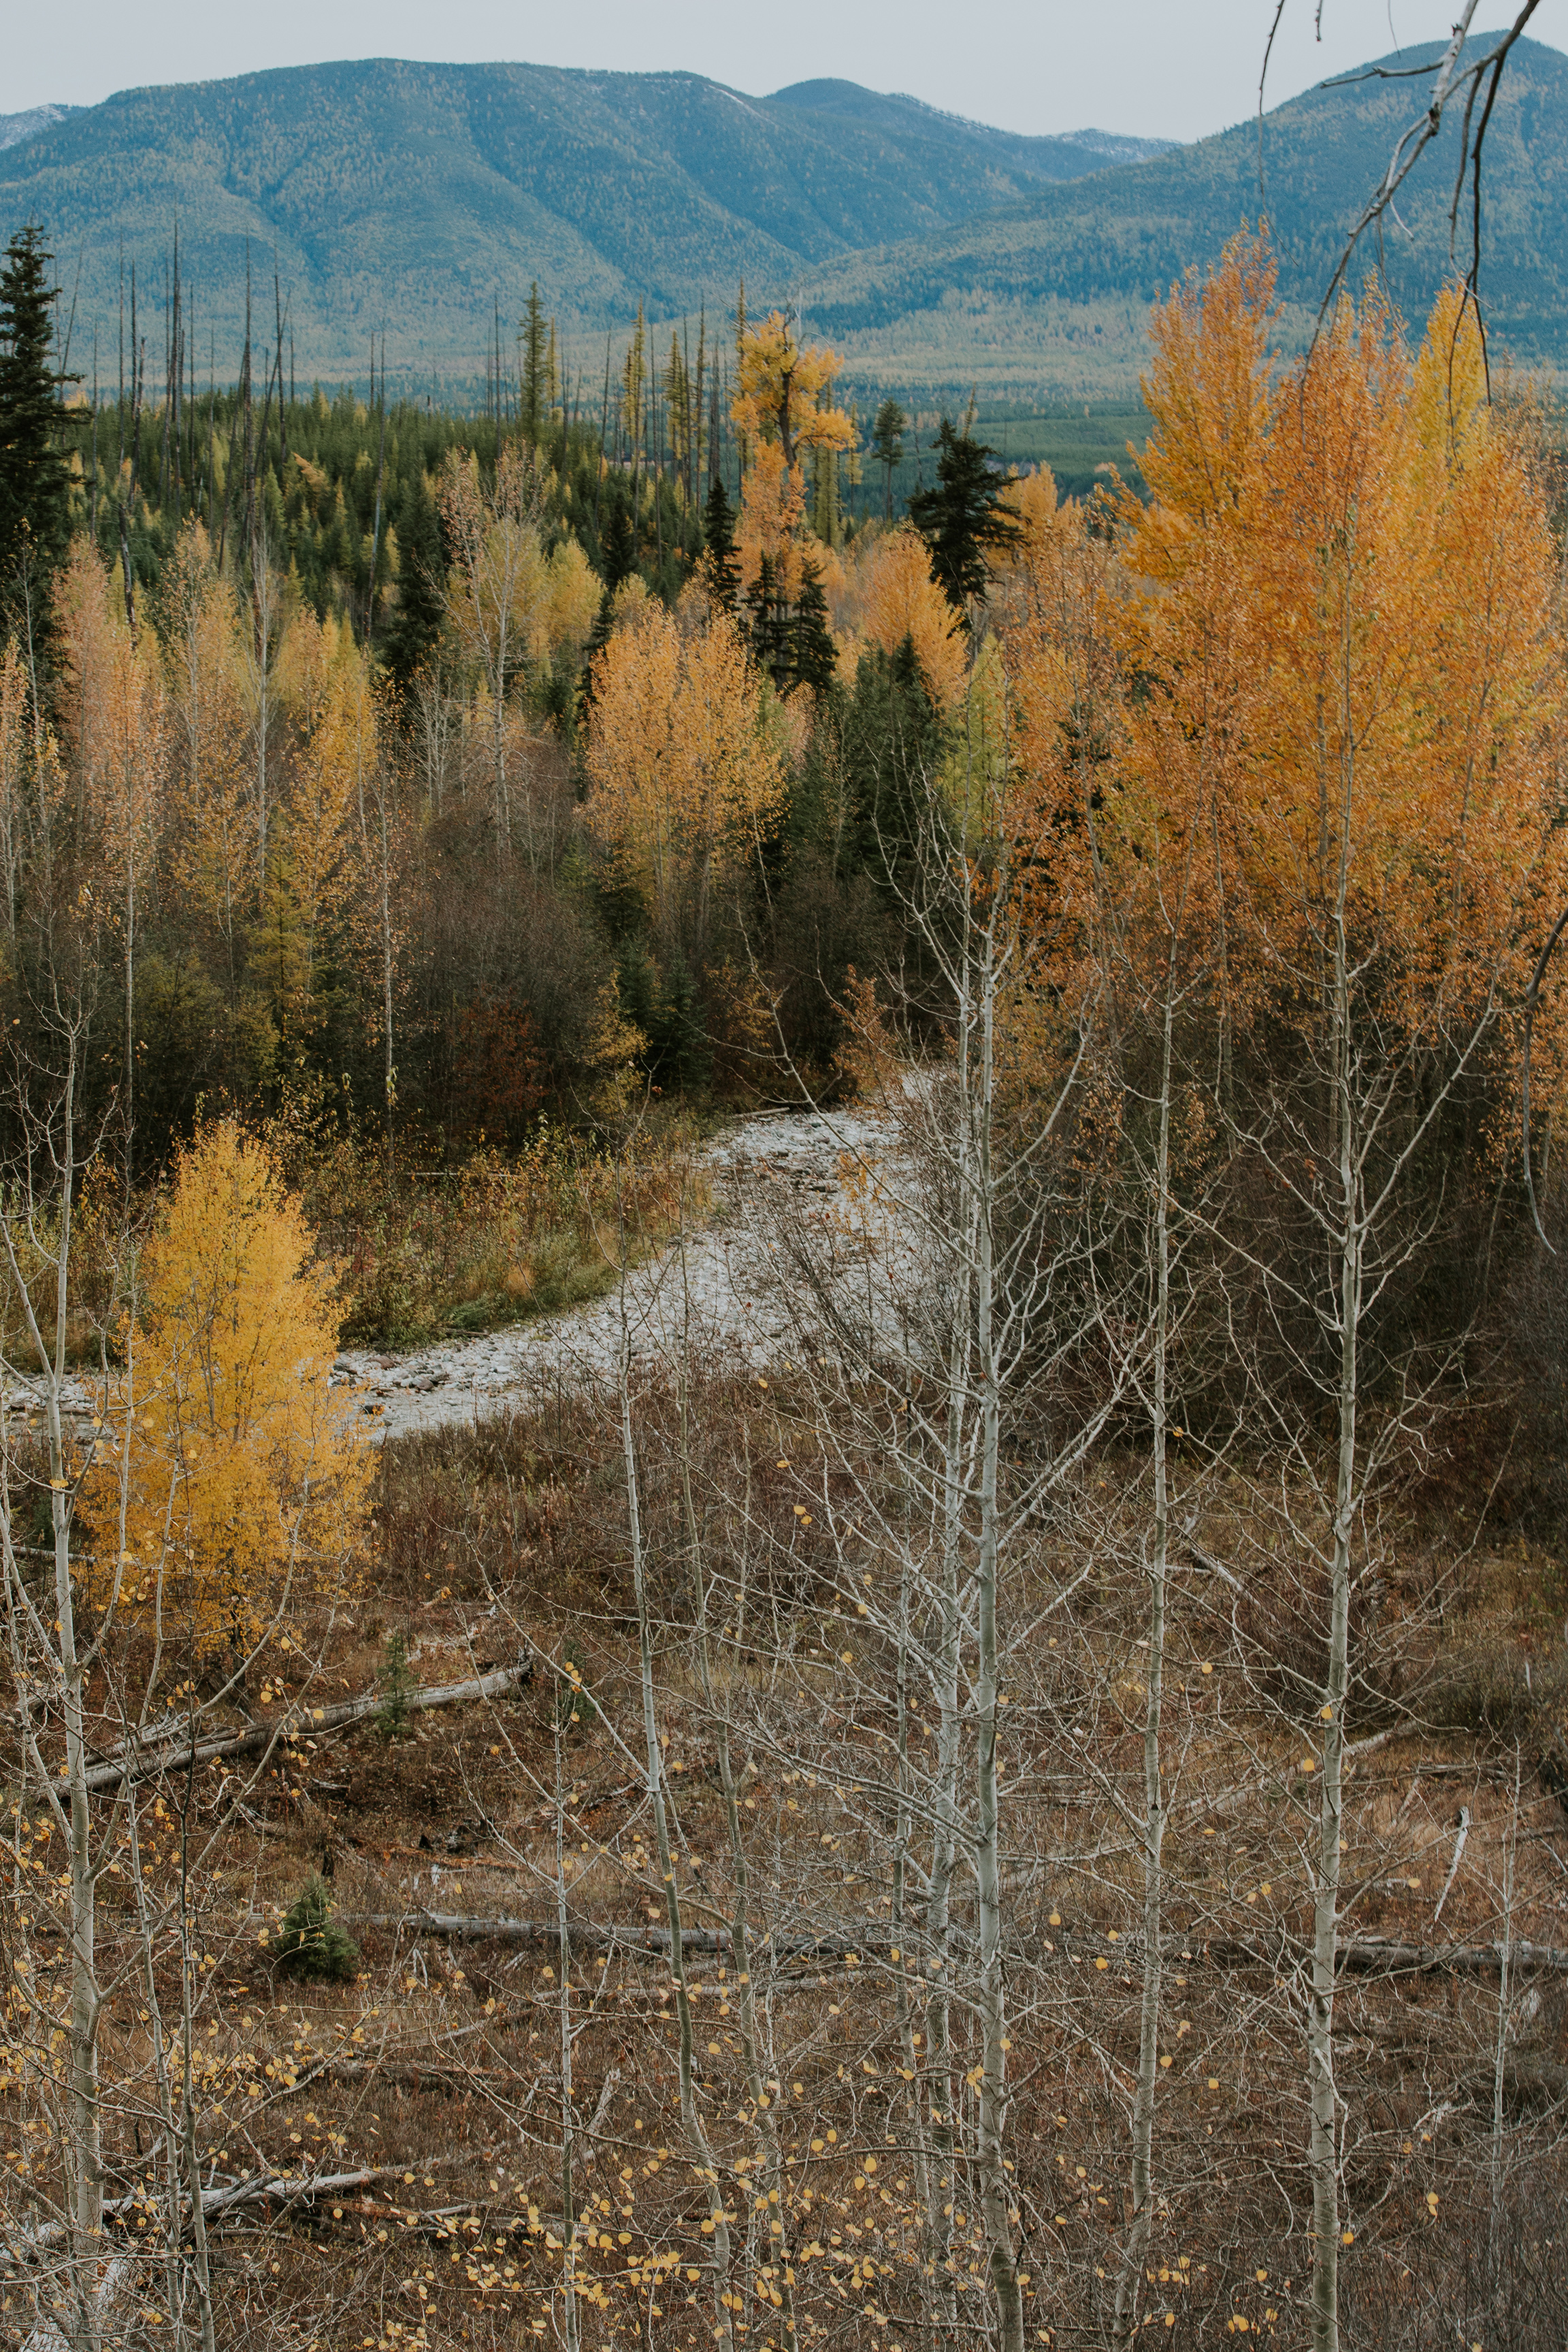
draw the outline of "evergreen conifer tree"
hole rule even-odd
[[[1005,480],[989,467],[994,451],[975,440],[970,430],[958,431],[945,415],[939,427],[938,486],[917,494],[909,500],[909,514],[930,548],[932,574],[968,628],[970,601],[984,596],[988,578],[987,551],[1011,543],[1019,527],[1001,504]]]
[[[787,608],[779,595],[775,563],[765,554],[760,559],[758,577],[746,599],[751,616],[750,632],[752,658],[781,695],[787,692],[793,681],[793,643]]]
[[[625,495],[612,493],[601,542],[599,571],[604,581],[606,601],[637,569],[637,546],[631,516]]]
[[[29,223],[12,239],[0,271],[0,594],[12,584],[27,556],[49,565],[62,557],[69,533],[68,474],[58,443],[58,394],[68,379],[51,362],[52,305],[58,289],[47,283],[47,265],[54,257],[44,247],[42,228]]]
[[[890,397],[883,402],[878,410],[873,427],[872,454],[884,469],[884,521],[891,522],[891,487],[893,472],[902,461],[902,435],[909,421],[905,411],[898,401]]]
[[[604,584],[598,611],[585,647],[579,690],[579,711],[584,712],[594,700],[593,669],[595,659],[609,641],[615,593],[637,571],[636,537],[625,491],[612,489],[601,540],[599,570]]]
[[[521,339],[522,346],[522,423],[530,440],[537,444],[549,424],[552,331],[546,324],[536,279],[531,284]]]
[[[398,600],[387,636],[386,652],[389,669],[400,685],[407,685],[427,659],[439,635],[444,606],[445,554],[437,510],[421,473],[406,494],[398,524]]]
[[[837,673],[837,654],[828,625],[828,609],[819,573],[808,561],[803,564],[802,586],[791,628],[791,685],[804,685],[822,693],[830,686]]]
[[[710,593],[716,604],[733,619],[737,612],[741,572],[736,554],[734,519],[721,474],[715,469],[712,475],[703,517],[706,568]]]

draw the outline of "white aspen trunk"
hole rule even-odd
[[[562,2130],[561,2168],[563,2218],[563,2293],[564,2352],[580,2352],[580,2326],[575,2282],[576,2226],[574,2197],[575,2141],[573,2098],[574,2041],[571,2014],[570,1943],[564,1871],[564,1797],[560,1696],[557,1692],[553,1720],[555,1876],[559,1982],[558,1990]]]
[[[149,2039],[168,2182],[168,2210],[164,2253],[165,2289],[171,2318],[176,2319],[183,2305],[182,2247],[184,2224],[184,2199],[192,2197],[195,2267],[203,2352],[214,2352],[216,2338],[205,2213],[195,2137],[192,2073],[191,1958],[185,1927],[182,1923],[182,2095],[177,2110],[170,2067],[170,2052],[156,1979],[154,1927],[142,1861],[135,1801],[126,1806],[127,1869],[136,1906],[143,1996],[147,2004]]]
[[[1500,1980],[1494,2047],[1489,2199],[1489,2289],[1497,2294],[1502,2221],[1502,2182],[1506,2070],[1510,2034],[1511,1958],[1521,1757],[1516,1742],[1515,1779],[1511,1797],[1510,1832],[1505,1849],[1502,1935],[1500,1949]]]
[[[1323,1705],[1318,1724],[1323,1738],[1309,2025],[1310,2162],[1312,2193],[1311,2345],[1314,2352],[1338,2352],[1338,2263],[1340,2248],[1337,2121],[1332,2037],[1339,1944],[1339,1900],[1342,1867],[1345,1700],[1347,1692],[1352,1527],[1357,1494],[1358,1345],[1364,1241],[1352,1094],[1349,955],[1345,921],[1349,817],[1348,779],[1333,926],[1331,1024],[1333,1110],[1339,1199],[1337,1214],[1339,1360],[1337,1408],[1338,1430],[1331,1564],[1331,1621]]]
[[[729,1932],[731,1957],[735,1971],[742,2050],[761,2151],[760,2171],[767,2209],[771,2254],[775,2254],[776,2287],[781,2298],[781,2329],[788,2347],[796,2346],[797,2334],[784,2206],[784,2174],[759,2031],[749,1950],[749,1876],[731,1759],[728,1707],[718,1704],[711,1671],[706,1588],[690,1475],[689,1368],[690,1363],[689,1293],[685,1290],[684,1232],[681,1265],[687,1320],[678,1375],[682,1504],[694,1583],[701,1693],[715,1728],[717,1759],[731,1853],[734,1892]],[[680,1941],[672,1914],[672,1955]],[[667,1885],[674,1892],[673,1871],[666,1860]],[[743,1631],[743,1620],[737,1610],[737,1636]]]
[[[1119,2347],[1130,2344],[1138,2326],[1139,2286],[1152,2227],[1153,2125],[1157,2085],[1162,1978],[1163,1804],[1161,1747],[1168,1530],[1167,1392],[1170,1288],[1169,1236],[1170,1118],[1173,1031],[1173,972],[1165,992],[1154,1203],[1155,1288],[1152,1365],[1152,1488],[1148,1632],[1149,1656],[1143,1736],[1143,1946],[1139,2061],[1132,2120],[1130,2224],[1119,2269],[1113,2340]]]
[[[60,1182],[59,1224],[54,1256],[53,1329],[47,1337],[34,1314],[11,1226],[5,1228],[9,1273],[39,1361],[49,1464],[54,1619],[53,1634],[26,1597],[14,1550],[8,1494],[5,1505],[5,1549],[14,1617],[32,1631],[65,1733],[65,1763],[58,1778],[50,1781],[24,1701],[24,1738],[66,1843],[69,1887],[70,1995],[66,2017],[68,2142],[61,2152],[67,2193],[70,2341],[75,2352],[97,2352],[101,2332],[102,2182],[101,2116],[98,2038],[102,1999],[96,1966],[96,1868],[92,1856],[86,1730],[87,1666],[79,1648],[69,1546],[74,1487],[62,1404],[66,1379],[69,1260],[74,1199],[75,1082],[79,1036],[72,1027],[60,1103],[60,1129],[52,1148]],[[22,1213],[31,1225],[31,1203]]]
[[[996,1742],[998,1706],[998,1474],[1001,1399],[995,1327],[994,1187],[993,1122],[997,898],[981,938],[979,1021],[980,1068],[976,1074],[975,1354],[980,1411],[980,1528],[976,1572],[977,1662],[974,1700],[978,1736],[976,1771],[977,1836],[975,1860],[981,1951],[977,2009],[982,2038],[982,2075],[979,2092],[977,2168],[1001,2352],[1023,2352],[1023,2316],[1004,2137],[1007,2107],[1005,1969],[1003,1960]]]
[[[396,1096],[394,1026],[394,962],[390,890],[390,866],[387,807],[388,778],[383,766],[378,793],[380,854],[380,905],[382,939],[384,1031],[384,1100],[387,1134],[387,1159],[389,1171],[393,1161],[393,1124]]]
[[[194,2064],[196,1956],[192,1948],[187,1853],[189,1790],[187,1785],[187,1809],[182,1812],[181,1830],[180,1929],[181,1948],[181,2100],[178,2146],[183,2156],[192,2210],[192,2246],[190,2268],[196,2295],[202,2352],[217,2352],[210,2258],[200,2164]]]
[[[901,1564],[896,1675],[896,1737],[897,1817],[891,1875],[890,1934],[898,2031],[906,2072],[912,2086],[909,2112],[919,2210],[929,2216],[931,2207],[928,2143],[919,2089],[921,2070],[914,2035],[914,2016],[906,1939],[906,1885],[912,1831],[911,1783],[908,1735],[908,1685],[910,1643],[910,1564],[907,1545]]]
[[[692,2073],[693,2031],[682,1943],[679,1897],[671,1860],[653,1679],[652,1643],[642,1538],[630,1391],[630,1347],[623,1282],[619,1381],[622,1442],[628,1508],[628,1525],[639,1635],[640,1688],[645,1738],[647,1789],[653,1816],[670,1936],[670,1966],[678,2011],[679,2102],[683,2126],[695,2169],[705,2185],[714,2252],[713,2293],[714,2336],[722,2352],[731,2352],[733,2342],[729,2298],[731,2244],[718,2171],[697,2107]],[[626,1244],[621,1236],[623,1264]]]
[[[936,1673],[939,1716],[930,1894],[926,1917],[930,1979],[926,2011],[926,2093],[931,2155],[928,2183],[929,2253],[942,2315],[950,2331],[957,2325],[956,2288],[949,2263],[956,2145],[951,2041],[952,1958],[951,1901],[959,1843],[958,1786],[961,1753],[960,1675],[960,1557],[964,1412],[963,1362],[967,1352],[968,1289],[965,1280],[954,1316],[943,1467],[940,1610]]]

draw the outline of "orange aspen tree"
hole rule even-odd
[[[967,651],[951,604],[931,576],[929,551],[913,527],[904,526],[877,540],[865,558],[858,577],[861,628],[868,642],[890,656],[907,641],[910,643],[931,698],[945,709],[951,709],[962,694],[967,667]]]
[[[1346,1891],[1342,1885],[1352,1596],[1362,1568],[1368,1501],[1407,1420],[1385,1396],[1372,1414],[1366,1365],[1384,1350],[1384,1294],[1430,1241],[1439,1120],[1459,1087],[1483,1085],[1506,1108],[1516,1006],[1564,888],[1556,764],[1563,656],[1548,509],[1527,436],[1489,406],[1474,315],[1456,292],[1444,295],[1414,353],[1382,305],[1342,306],[1310,357],[1281,383],[1269,360],[1272,268],[1261,246],[1238,240],[1207,286],[1190,279],[1155,316],[1148,510],[1127,511],[1121,654],[1143,688],[1126,702],[1102,786],[1167,810],[1202,783],[1212,807],[1206,882],[1224,1017],[1212,1084],[1236,1152],[1254,1160],[1300,1225],[1300,1257],[1262,1274],[1273,1328],[1290,1351],[1301,1385],[1259,1384],[1260,1439],[1293,1484],[1292,1525],[1321,1569],[1330,1601],[1321,1689],[1297,1733],[1317,1801],[1309,1875],[1312,1927],[1303,1953],[1313,2352],[1337,2352],[1342,2210],[1333,2015]]]

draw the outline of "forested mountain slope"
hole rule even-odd
[[[247,258],[269,301],[275,264],[288,295],[299,368],[331,375],[365,365],[370,334],[386,330],[392,366],[427,382],[432,367],[470,373],[479,366],[497,300],[508,335],[532,278],[564,331],[625,324],[643,299],[656,317],[732,299],[742,276],[763,299],[784,298],[806,270],[848,250],[948,228],[980,207],[1011,203],[1034,184],[1097,170],[1155,144],[1092,132],[1080,139],[1017,137],[844,82],[809,82],[759,100],[695,75],[570,71],[521,65],[447,66],[375,60],[272,71],[224,81],[130,90],[43,130],[5,153],[0,171],[0,222],[45,221],[69,290],[80,252],[79,332],[117,322],[121,247],[158,290],[175,220],[195,294],[197,334],[216,331],[219,376],[237,366]]]
[[[1280,290],[1307,331],[1348,233],[1403,132],[1420,112],[1422,82],[1371,79],[1313,89],[1269,112],[1260,140],[1256,121],[1068,186],[1037,189],[1017,203],[947,232],[922,234],[879,253],[848,257],[821,270],[805,289],[813,324],[843,344],[866,373],[907,382],[1041,383],[1072,394],[1120,390],[1142,362],[1146,307],[1191,265],[1211,259],[1241,220],[1267,213],[1281,263]],[[1568,56],[1526,40],[1513,50],[1485,142],[1485,292],[1492,330],[1524,361],[1559,365],[1568,354]],[[1384,262],[1395,299],[1411,318],[1423,316],[1450,264],[1448,212],[1458,146],[1455,120],[1406,182],[1380,247],[1369,240],[1362,263]],[[1383,66],[1407,68],[1438,54],[1430,45],[1381,59]],[[1470,234],[1468,195],[1459,236]]]

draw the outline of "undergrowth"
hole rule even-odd
[[[507,1153],[487,1145],[458,1166],[388,1161],[351,1136],[320,1139],[290,1156],[288,1169],[328,1255],[339,1265],[346,1344],[407,1346],[504,1326],[600,1297],[616,1279],[622,1252],[631,1261],[665,1241],[681,1215],[704,1211],[707,1192],[690,1168],[695,1132],[686,1119],[671,1117],[638,1134],[618,1153],[544,1122],[519,1150]]]

